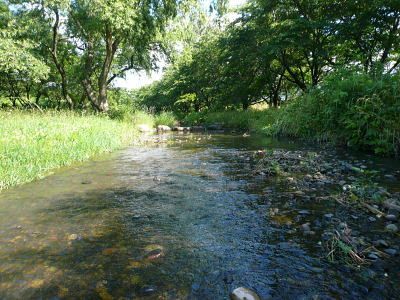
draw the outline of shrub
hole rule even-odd
[[[265,128],[265,132],[272,135],[285,135],[310,138],[329,139],[343,142],[352,147],[363,150],[371,150],[378,154],[391,154],[398,155],[400,150],[400,76],[388,75],[377,75],[367,74],[354,70],[340,70],[327,76],[321,85],[313,89],[282,109],[276,116],[276,121],[272,126]]]

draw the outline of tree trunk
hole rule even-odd
[[[111,30],[107,25],[106,32],[106,55],[101,72],[98,81],[98,90],[99,88],[97,100],[98,108],[102,111],[107,111],[109,108],[107,93],[108,84],[109,84],[108,78],[111,68],[114,57],[119,45],[119,40],[117,37],[113,42],[113,38]]]
[[[65,99],[70,109],[74,109],[74,102],[68,91],[68,82],[66,74],[64,67],[60,62],[58,56],[58,46],[59,40],[58,36],[59,22],[60,19],[58,10],[56,9],[54,10],[55,16],[55,22],[53,26],[53,44],[51,48],[49,48],[50,51],[53,58],[53,60],[58,71],[61,77],[61,86],[63,98]]]

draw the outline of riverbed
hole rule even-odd
[[[338,221],[346,211],[337,203],[315,201],[328,187],[321,186],[310,195],[294,195],[302,200],[293,205],[293,197],[287,197],[287,187],[262,172],[255,172],[254,152],[261,149],[278,149],[316,153],[329,153],[333,157],[351,162],[355,159],[362,161],[370,168],[384,168],[390,172],[398,170],[398,162],[346,151],[327,151],[323,146],[261,137],[226,134],[168,134],[149,136],[147,145],[139,147],[132,146],[118,152],[106,155],[82,164],[59,170],[46,178],[0,193],[0,299],[229,299],[230,291],[241,286],[254,290],[263,299],[394,299],[400,295],[400,271],[398,254],[362,266],[355,266],[329,261],[322,245],[323,225],[330,223],[323,216],[331,213]],[[385,221],[377,220],[361,227],[370,226],[371,235],[385,227]],[[398,181],[382,182],[388,189],[399,190]],[[313,234],[305,234],[300,225],[310,223]],[[398,250],[396,236],[389,236],[391,244]],[[361,216],[355,214],[354,221],[360,223]]]

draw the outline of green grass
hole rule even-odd
[[[173,127],[176,120],[177,119],[173,112],[162,112],[157,115],[154,116],[155,120],[155,126],[160,125],[166,125],[170,127]]]
[[[70,112],[47,112],[43,114],[30,112],[13,111],[5,112],[0,112],[0,190],[41,178],[51,173],[51,171],[57,168],[86,160],[91,157],[106,151],[110,151],[120,148],[133,140],[135,132],[132,124],[110,120],[109,118],[91,115],[82,115]]]

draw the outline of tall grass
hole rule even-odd
[[[54,169],[77,162],[83,161],[101,152],[114,150],[123,146],[134,138],[134,131],[133,126],[126,123],[116,121],[103,117],[91,115],[82,116],[77,113],[67,112],[47,112],[43,114],[17,111],[0,112],[0,190],[46,176]]]

